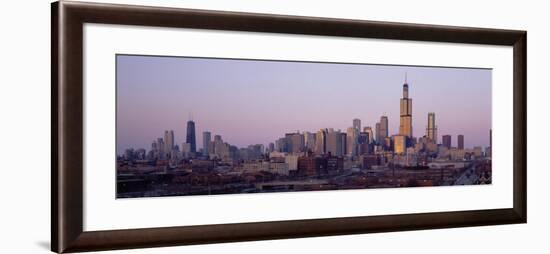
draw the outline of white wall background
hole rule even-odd
[[[512,2],[467,0],[455,1],[418,0],[412,1],[350,1],[263,0],[203,1],[103,0],[110,2],[252,12],[377,20],[452,25],[520,29],[528,31],[528,93],[529,123],[528,224],[359,235],[238,243],[117,251],[111,253],[292,253],[299,251],[322,253],[408,252],[437,253],[502,253],[525,252],[546,253],[550,249],[544,241],[548,239],[547,229],[550,225],[550,202],[546,195],[550,190],[550,175],[545,154],[549,140],[545,124],[549,124],[546,111],[550,89],[548,69],[550,34],[546,23],[550,22],[545,1],[516,1]],[[47,253],[49,249],[50,228],[50,27],[50,1],[38,0],[34,1],[5,1],[0,21],[0,66],[0,104],[1,119],[0,129],[1,187],[0,232],[3,240],[0,246],[1,253]]]

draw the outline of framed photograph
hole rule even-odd
[[[526,176],[526,31],[275,15],[59,1],[52,6],[52,252],[70,252],[320,236],[519,223],[527,223]]]

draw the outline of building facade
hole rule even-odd
[[[430,112],[429,114],[428,112],[428,124],[426,130],[426,136],[432,141],[437,144],[437,127],[435,123],[435,114],[434,112]]]
[[[464,135],[458,135],[457,138],[457,148],[463,150],[464,148]]]
[[[206,131],[204,132],[203,133],[203,154],[204,156],[208,156],[213,151],[210,151],[211,133],[207,131]]]
[[[327,131],[324,129],[322,129],[317,132],[316,136],[315,149],[315,153],[320,155],[326,153],[326,147]]]
[[[442,138],[442,142],[443,146],[447,148],[448,149],[450,149],[452,146],[452,139],[451,135],[443,135]]]
[[[412,100],[409,96],[409,88],[406,78],[403,87],[403,97],[400,101],[400,117],[399,134],[407,137],[411,139],[413,135],[412,124]]]
[[[345,153],[350,156],[354,156],[358,155],[358,146],[359,130],[354,127],[351,127],[347,129],[347,138],[346,142],[347,147]]]
[[[361,120],[359,119],[353,119],[353,128],[358,129],[356,130],[361,131]]]
[[[196,153],[196,142],[195,127],[195,123],[191,120],[187,122],[187,128],[186,139],[186,143],[190,144],[190,153]]]
[[[401,135],[397,135],[393,136],[393,143],[394,153],[397,154],[405,154],[406,150],[406,144],[407,136]]]
[[[374,133],[371,127],[370,126],[366,126],[365,128],[364,126],[363,132],[364,132],[368,133],[369,137],[368,141],[369,145],[371,143],[373,143],[374,139]]]
[[[316,142],[315,134],[310,132],[303,132],[304,140],[306,151],[314,151],[315,147],[315,140]]]
[[[174,147],[174,131],[172,130],[166,130],[164,134],[164,151],[165,157],[170,157],[168,156],[172,154],[171,153]]]
[[[383,143],[385,139],[389,137],[388,122],[388,117],[386,116],[381,116],[380,121],[380,128],[379,126],[380,131],[379,138],[380,140],[377,142],[382,143]]]
[[[334,156],[339,156],[343,155],[345,151],[343,151],[343,145],[344,147],[346,146],[342,144],[342,136],[340,131],[329,130],[327,134],[326,141],[326,153],[329,153]]]

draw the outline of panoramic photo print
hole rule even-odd
[[[132,55],[116,55],[116,198],[229,194],[358,189],[470,185],[491,184],[492,69],[340,63]]]

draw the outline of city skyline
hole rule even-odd
[[[464,135],[464,147],[488,146],[490,138],[487,134],[491,128],[491,72],[487,69],[475,69],[403,66],[266,61],[117,55],[117,155],[127,148],[149,148],[153,140],[166,130],[174,130],[171,137],[177,145],[187,142],[186,129],[190,114],[194,115],[196,152],[202,148],[202,132],[207,131],[214,135],[221,135],[226,142],[241,147],[256,144],[267,146],[285,133],[310,131],[314,133],[323,128],[332,128],[344,131],[353,124],[352,119],[361,119],[361,126],[375,128],[382,115],[387,115],[389,136],[399,134],[400,110],[398,106],[405,74],[411,91],[409,97],[414,99],[412,133],[415,138],[425,136],[428,123],[428,113],[433,112],[437,115],[436,125],[438,140],[444,135],[453,135],[453,147],[459,135]],[[222,89],[230,84],[236,89]]]

